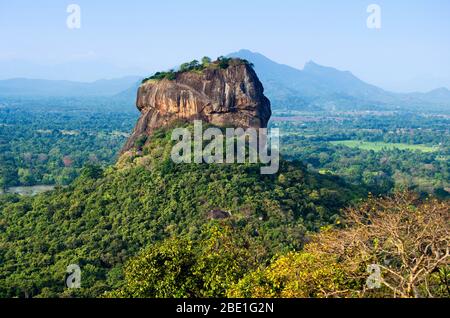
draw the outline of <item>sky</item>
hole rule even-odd
[[[175,66],[185,61],[206,56],[215,57],[244,49],[258,52],[278,62],[302,69],[305,63],[311,60],[319,64],[350,71],[363,80],[389,90],[400,91],[424,91],[442,86],[450,88],[450,0],[350,0],[342,1],[320,0],[230,0],[226,1],[184,0],[69,0],[0,0],[0,78],[21,77],[31,74],[35,77],[56,79],[89,80],[130,75],[142,75]],[[366,8],[371,4],[378,4],[381,10],[381,29],[368,28],[366,22],[370,14]],[[80,28],[70,29],[67,25],[67,6],[76,3],[80,8]]]

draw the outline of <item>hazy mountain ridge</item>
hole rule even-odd
[[[122,92],[129,87],[134,85],[142,78],[133,76],[114,79],[104,79],[91,82],[83,82],[69,81],[17,78],[6,80],[0,80],[0,96],[61,96],[70,97],[75,96],[79,97],[86,96],[112,96]]]
[[[252,52],[248,50],[243,50],[230,54],[229,56],[247,59],[255,65],[255,69],[264,85],[267,94],[274,104],[274,108],[302,109],[338,109],[342,110],[367,109],[374,110],[424,107],[443,110],[450,108],[450,92],[445,88],[438,89],[425,93],[418,93],[402,94],[389,92],[378,87],[364,82],[348,71],[341,71],[331,67],[322,66],[311,61],[305,64],[303,71],[298,69],[275,62],[261,54]]]
[[[248,50],[241,50],[227,56],[243,58],[253,63],[258,76],[263,84],[266,94],[272,102],[274,109],[303,110],[339,110],[343,111],[354,110],[417,110],[448,111],[450,107],[450,90],[443,87],[424,93],[394,93],[364,82],[348,71],[343,71],[330,67],[320,65],[312,61],[306,63],[302,70],[276,62],[259,53],[252,52]],[[141,78],[137,75],[109,80],[100,80],[88,83],[84,82],[48,80],[39,80],[19,78],[6,80],[0,80],[0,96],[110,96],[135,102],[137,86],[139,87]]]
[[[55,63],[44,62],[40,63],[17,59],[11,60],[0,60],[0,80],[16,78],[40,79],[53,80],[67,80],[77,82],[94,82],[100,78],[113,79],[127,77],[131,75],[138,76],[142,76],[148,72],[148,70],[136,67],[121,67],[99,58],[80,57],[79,59],[70,60],[65,62]]]
[[[420,99],[426,101],[437,103],[445,103],[449,104],[450,102],[450,90],[444,87],[441,87],[425,93],[414,93],[406,94],[407,97]]]

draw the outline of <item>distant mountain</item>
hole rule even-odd
[[[129,100],[135,102],[137,97],[138,88],[139,88],[141,84],[141,80],[139,80],[131,86],[115,95],[114,97],[122,99]]]
[[[245,59],[253,63],[256,71],[265,88],[265,93],[272,102],[272,109],[305,110],[315,111],[320,110],[394,110],[398,109],[415,110],[450,111],[450,91],[446,88],[439,88],[426,93],[413,93],[403,94],[390,92],[362,81],[350,72],[320,65],[311,61],[305,64],[302,70],[286,65],[275,62],[261,54],[244,50],[227,55],[231,57],[237,57]],[[5,80],[0,80],[0,96],[57,96],[62,97],[109,96],[135,104],[137,90],[141,80],[141,76],[130,76],[109,80],[100,80],[92,82],[86,82],[51,80],[43,80],[20,78]],[[107,73],[107,65],[99,64],[99,74]],[[0,75],[5,72],[0,62]],[[78,73],[81,78],[85,64]],[[28,66],[22,66],[24,72]]]
[[[100,80],[93,82],[79,82],[69,81],[51,80],[31,79],[19,78],[0,81],[0,96],[57,96],[74,97],[97,96],[112,96],[118,94],[140,82],[141,78],[139,77],[131,76],[116,79],[106,80]]]
[[[148,70],[135,67],[121,67],[100,59],[91,58],[93,59],[84,59],[69,61],[62,63],[53,63],[41,64],[24,60],[0,60],[0,80],[15,78],[28,78],[52,80],[65,80],[79,82],[92,82],[101,78],[110,79],[126,77],[130,75],[135,75],[140,77],[148,73]]]
[[[386,91],[380,88],[362,81],[348,71],[341,71],[334,68],[319,65],[311,61],[306,64],[303,70],[298,69],[275,62],[261,54],[246,50],[242,50],[231,54],[227,56],[243,58],[253,63],[260,79],[263,83],[268,97],[272,100],[274,108],[321,110],[356,110],[360,109],[375,110],[388,110],[402,108],[411,108],[425,107],[435,109],[450,109],[450,98],[448,89],[439,89],[428,93],[398,94]]]
[[[419,99],[424,101],[428,101],[436,103],[448,103],[450,100],[450,90],[446,88],[442,87],[431,91],[426,93],[417,93],[407,94],[410,96],[414,98]]]

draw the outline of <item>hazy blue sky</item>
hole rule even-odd
[[[181,0],[130,0],[124,1],[114,0],[0,0],[0,65],[13,65],[20,71],[19,62],[31,68],[34,64],[77,63],[83,62],[107,65],[111,64],[118,68],[117,74],[143,73],[174,66],[181,62],[206,55],[217,57],[244,48],[259,52],[278,62],[301,68],[309,60],[325,65],[351,71],[362,79],[389,89],[408,90],[445,86],[450,87],[450,0],[398,0],[380,1],[348,0],[344,1],[254,0],[227,1]],[[382,10],[382,28],[378,30],[366,28],[367,6],[372,3],[379,4]],[[66,27],[66,8],[71,2],[81,6],[81,29],[71,30]],[[86,78],[101,77],[105,74],[95,74],[96,68],[86,68]],[[6,77],[0,69],[0,77]]]

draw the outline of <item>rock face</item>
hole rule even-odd
[[[201,71],[193,71],[181,73],[177,73],[174,80],[165,79],[161,80],[150,80],[140,86],[137,98],[137,106],[141,115],[131,136],[124,147],[123,152],[129,150],[135,146],[137,140],[144,136],[150,137],[156,129],[168,126],[177,121],[192,121],[197,119],[218,126],[227,126],[247,128],[251,127],[258,128],[266,128],[271,115],[270,101],[264,95],[264,89],[251,65],[243,63],[234,63],[225,69],[209,67]]]

